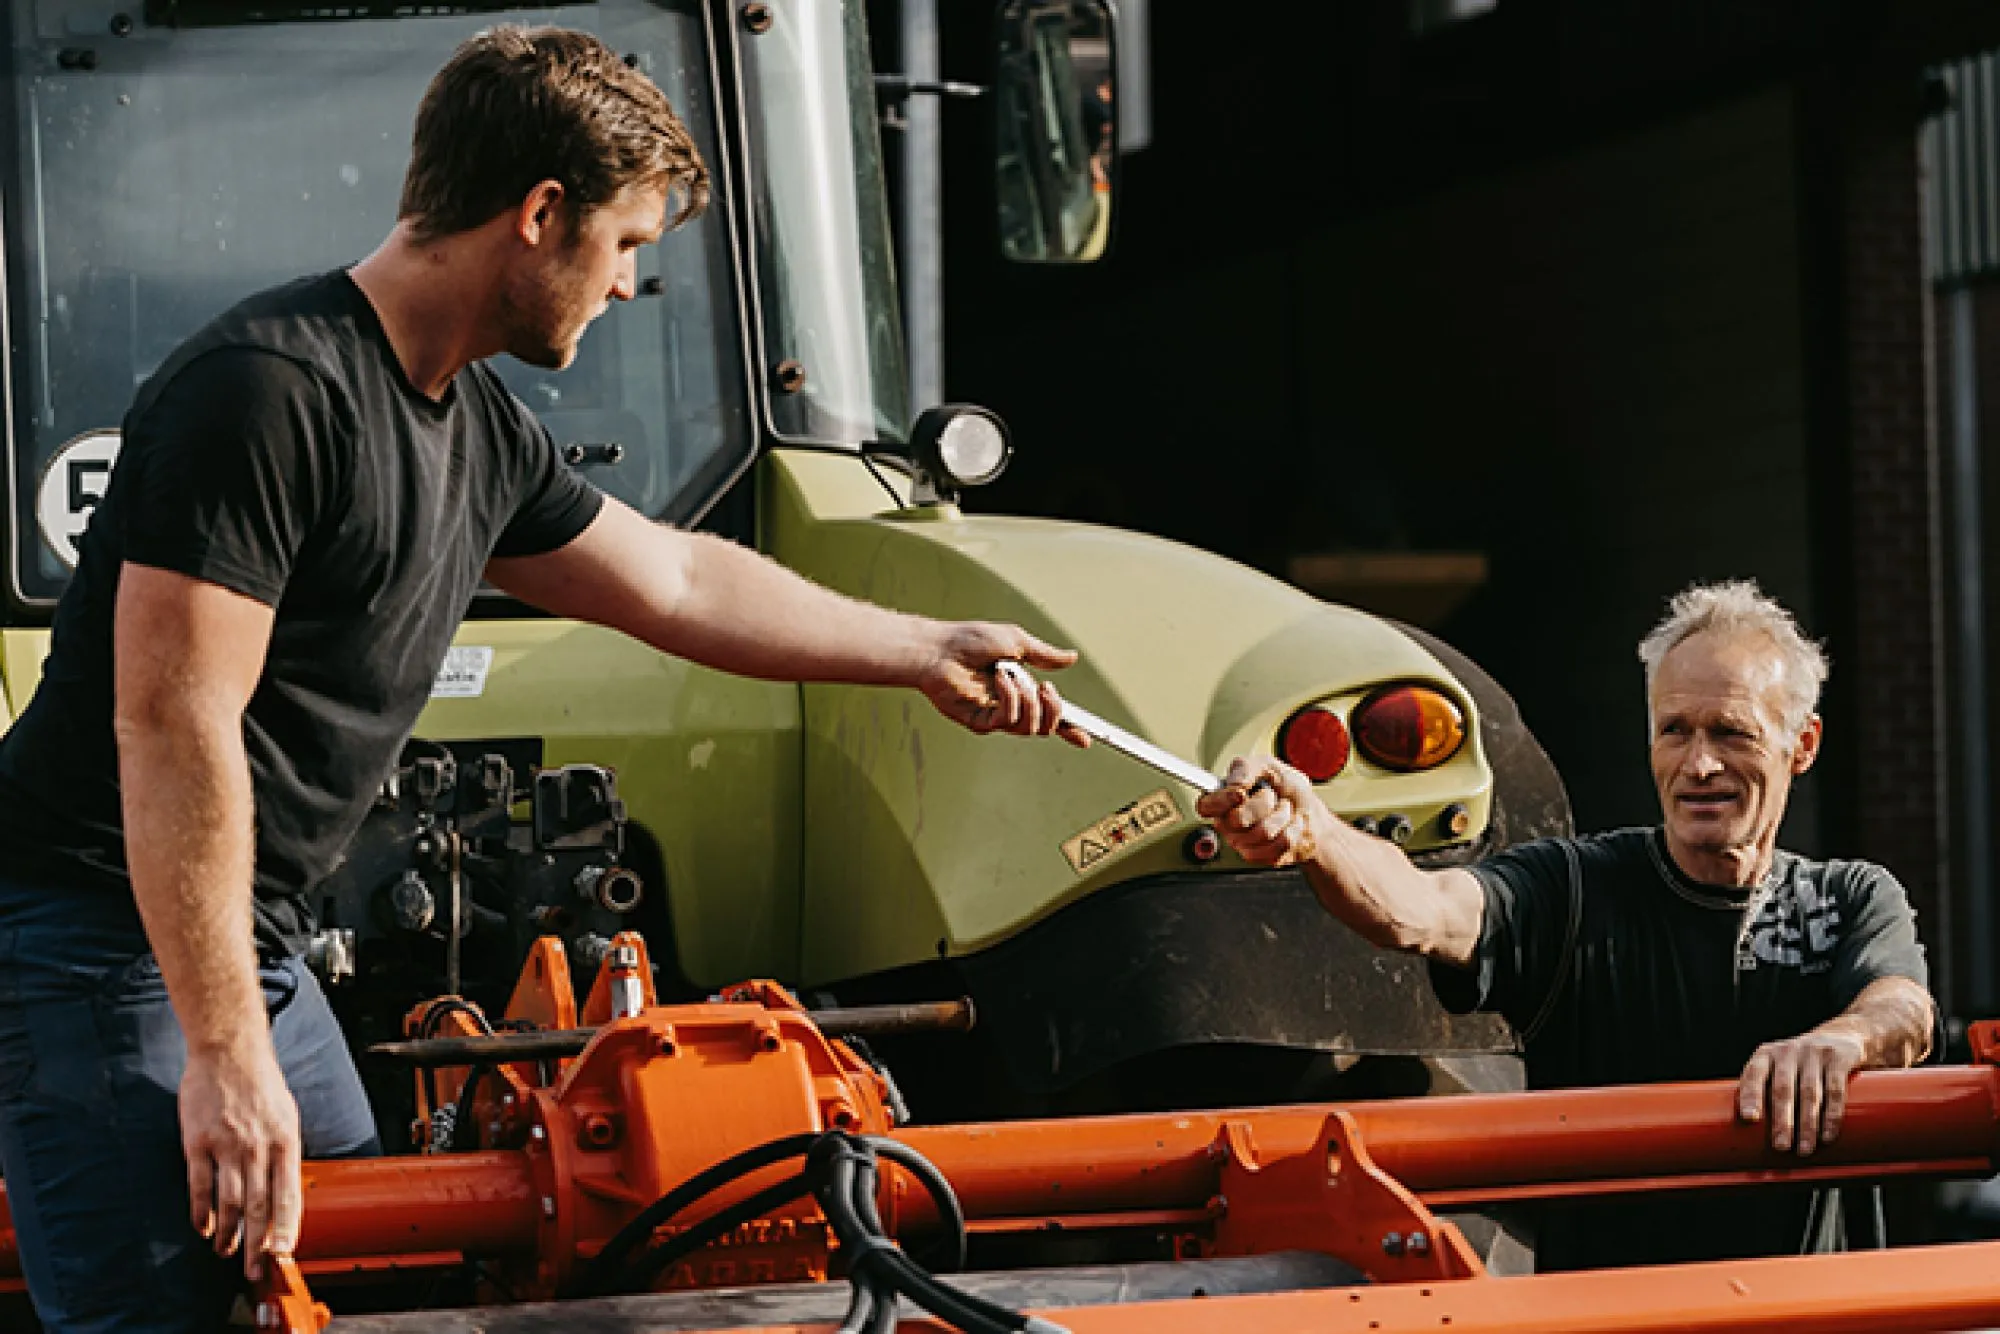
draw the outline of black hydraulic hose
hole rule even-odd
[[[819,1137],[814,1133],[801,1133],[775,1140],[742,1152],[702,1171],[642,1210],[610,1239],[595,1259],[584,1281],[585,1294],[610,1290],[625,1267],[627,1257],[661,1225],[706,1195],[738,1178],[781,1161],[804,1154]]]
[[[898,1141],[830,1132],[788,1136],[738,1154],[699,1173],[639,1212],[601,1250],[571,1296],[626,1291],[741,1225],[810,1193],[818,1202],[839,1245],[854,1292],[838,1334],[892,1334],[897,1321],[899,1297],[904,1297],[966,1334],[1065,1334],[1062,1327],[950,1287],[921,1268],[885,1233],[876,1204],[879,1156],[910,1170],[931,1195],[952,1236],[952,1260],[963,1267],[967,1236],[963,1209],[943,1175],[919,1153]],[[658,1228],[722,1186],[790,1158],[803,1156],[803,1170],[711,1215],[663,1243],[634,1254]]]
[[[951,1186],[940,1170],[920,1153],[902,1142],[884,1137],[870,1136],[865,1141],[879,1156],[890,1159],[915,1175],[931,1197],[949,1234],[946,1263],[934,1267],[944,1272],[962,1271],[967,1263],[968,1228],[962,1206]],[[879,1220],[871,1224],[880,1230]]]
[[[646,1250],[630,1263],[621,1277],[620,1288],[626,1290],[648,1281],[661,1270],[687,1255],[699,1250],[741,1224],[765,1215],[810,1193],[810,1185],[804,1173],[798,1173],[715,1214],[656,1247]]]
[[[451,1125],[451,1142],[448,1148],[458,1151],[468,1151],[477,1147],[477,1134],[472,1132],[475,1093],[482,1077],[493,1073],[492,1067],[483,1063],[472,1065],[463,1084],[455,1107]]]
[[[808,1154],[807,1175],[814,1180],[814,1192],[848,1259],[850,1283],[877,1289],[876,1301],[893,1309],[898,1295],[905,1296],[947,1323],[970,1334],[1059,1334],[1063,1327],[1003,1307],[969,1293],[960,1292],[923,1271],[884,1234],[874,1203],[876,1172],[874,1142],[831,1131]],[[863,1326],[842,1334],[872,1334]]]
[[[465,1014],[478,1026],[483,1037],[494,1037],[494,1028],[484,1013],[477,1005],[457,997],[447,997],[433,1003],[427,1010],[420,1031],[420,1037],[427,1039],[434,1037],[442,1020],[453,1013]]]
[[[432,1039],[443,1020],[453,1013],[465,1014],[480,1029],[482,1036],[492,1037],[495,1029],[479,1006],[456,996],[435,1001],[426,1011],[420,1029],[420,1039]],[[479,1078],[481,1067],[475,1066],[469,1074],[453,1114],[448,1142],[441,1146],[446,1151],[469,1147],[462,1128],[470,1113],[470,1093]],[[438,1106],[435,1071],[427,1068],[424,1072],[426,1104],[435,1111]]]

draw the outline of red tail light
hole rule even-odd
[[[1323,783],[1337,775],[1345,766],[1350,756],[1351,746],[1347,729],[1339,717],[1328,709],[1315,705],[1299,710],[1279,730],[1277,748],[1279,758],[1302,772],[1315,783]]]
[[[1400,771],[1427,770],[1445,762],[1458,752],[1465,738],[1464,715],[1457,704],[1439,691],[1420,685],[1397,685],[1376,691],[1352,712],[1355,745],[1368,760],[1384,768]]]

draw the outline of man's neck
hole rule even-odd
[[[1665,840],[1668,852],[1674,863],[1683,873],[1701,884],[1748,889],[1762,883],[1769,873],[1774,858],[1775,832],[1755,842],[1714,849],[1692,847],[1678,839],[1668,830]]]
[[[348,271],[376,313],[411,386],[434,400],[442,399],[454,377],[470,363],[503,350],[493,340],[491,265],[482,260],[477,232],[419,244],[400,223],[377,250]]]

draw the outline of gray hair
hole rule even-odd
[[[1689,586],[1671,600],[1666,616],[1638,643],[1638,656],[1644,664],[1649,703],[1658,668],[1669,652],[1691,637],[1704,632],[1764,636],[1777,649],[1782,665],[1783,710],[1780,720],[1788,739],[1798,736],[1818,705],[1821,689],[1829,673],[1829,662],[1822,645],[1804,636],[1792,614],[1749,579]]]

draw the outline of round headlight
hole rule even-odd
[[[954,483],[961,486],[980,486],[992,481],[1004,468],[1008,460],[1008,441],[996,420],[979,414],[967,413],[952,418],[938,435],[939,460]]]

